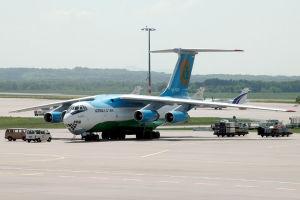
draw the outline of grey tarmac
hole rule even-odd
[[[1,134],[0,141],[0,193],[1,199],[53,199],[154,199],[258,199],[300,199],[300,134],[295,134],[289,137],[277,138],[262,138],[255,133],[251,133],[244,137],[217,138],[212,132],[161,130],[161,139],[153,140],[136,140],[132,136],[123,141],[115,141],[83,142],[78,138],[72,139],[72,135],[65,129],[50,130],[54,138],[51,143],[28,143],[21,141],[9,142],[4,139],[4,130],[0,130]]]

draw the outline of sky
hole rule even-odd
[[[176,0],[45,0],[0,0],[0,67],[72,68],[78,66],[93,68],[126,68],[130,70],[147,70],[147,33],[139,30],[147,25],[158,29],[151,33],[151,50],[178,48],[207,48],[230,49],[244,49],[244,53],[199,53],[196,57],[192,74],[245,74],[260,75],[264,74],[275,75],[300,75],[300,1],[295,0]],[[151,54],[152,71],[171,73],[176,63],[177,54]]]

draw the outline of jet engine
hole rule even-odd
[[[138,110],[136,111],[135,111],[134,115],[134,119],[137,121],[142,122],[146,122],[155,121],[159,119],[159,113],[158,115],[157,111],[149,110]]]
[[[46,122],[53,123],[58,123],[62,122],[62,112],[49,112],[44,115],[44,119]]]
[[[189,115],[185,112],[179,111],[171,111],[165,114],[165,120],[169,123],[185,122],[186,121],[189,119]]]

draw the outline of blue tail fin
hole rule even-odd
[[[167,53],[174,52],[178,54],[178,59],[174,70],[170,80],[167,87],[163,93],[159,96],[165,96],[181,98],[189,98],[188,92],[188,88],[189,84],[195,56],[198,52],[228,52],[243,51],[241,50],[228,50],[208,49],[170,49],[166,50],[150,51],[153,53]]]
[[[159,96],[168,96],[175,97],[188,98],[188,88],[192,70],[195,56],[196,53],[178,53],[178,59],[174,70],[171,79],[170,79],[167,87],[163,93]]]

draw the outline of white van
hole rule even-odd
[[[38,130],[28,129],[26,132],[26,140],[29,144],[32,141],[38,142],[45,141],[51,142],[52,138],[52,137],[49,131],[47,130]]]

